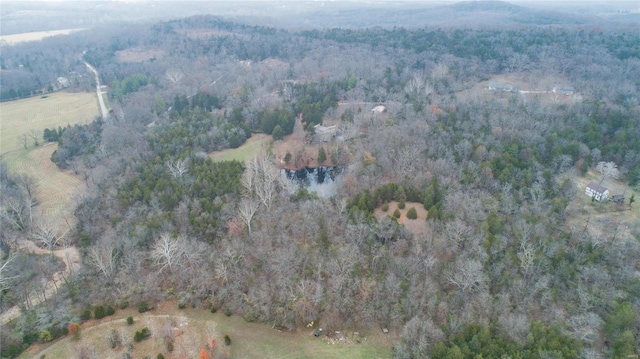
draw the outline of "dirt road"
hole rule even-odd
[[[83,61],[88,68],[94,73],[96,83],[96,87],[97,95],[99,102],[101,110],[102,118],[105,119],[107,118],[108,114],[102,95],[103,93],[101,90],[100,80],[99,79],[99,75],[97,71],[92,65],[87,62],[83,60]]]

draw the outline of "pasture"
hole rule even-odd
[[[43,144],[42,135],[44,129],[90,122],[98,113],[96,97],[94,93],[68,93],[60,92],[48,95],[46,98],[36,97],[0,103],[0,111],[2,118],[0,125],[0,153],[2,158],[7,164],[9,169],[15,172],[27,174],[35,179],[37,184],[36,197],[38,204],[35,209],[36,214],[41,214],[48,219],[61,219],[68,216],[66,211],[70,210],[70,204],[74,196],[79,193],[83,185],[81,180],[69,173],[60,171],[50,160],[51,154],[57,148],[57,144]],[[39,144],[36,148],[30,134],[34,133],[39,139]],[[26,135],[27,148],[25,150],[21,136]]]
[[[359,332],[360,344],[353,341],[333,341],[326,337],[314,337],[312,328],[300,328],[294,332],[279,331],[266,324],[245,322],[243,318],[235,315],[228,317],[221,313],[213,314],[204,309],[177,309],[177,303],[167,302],[154,311],[141,314],[132,309],[120,310],[113,316],[97,321],[93,320],[83,325],[79,340],[65,337],[49,345],[34,346],[26,351],[20,358],[69,358],[77,356],[84,347],[90,353],[99,353],[100,358],[122,358],[129,344],[133,358],[155,357],[161,352],[166,358],[197,357],[200,349],[215,339],[215,354],[231,358],[347,358],[390,358],[394,334],[383,334],[378,327]],[[133,342],[134,333],[145,327],[149,328],[152,334],[149,338],[138,343]],[[114,330],[121,339],[121,346],[114,349],[110,348],[109,335]],[[129,315],[134,316],[134,323],[128,326],[125,319]],[[168,352],[166,346],[167,341],[173,342],[173,352]],[[231,346],[225,346],[224,338],[227,334],[231,340]],[[351,336],[354,331],[348,331]]]

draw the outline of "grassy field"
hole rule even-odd
[[[66,35],[72,32],[76,31],[83,30],[82,28],[78,29],[70,29],[47,31],[33,32],[23,33],[17,34],[7,35],[0,37],[0,42],[5,43],[11,45],[16,44],[21,42],[34,41],[38,41],[44,38],[59,35]]]
[[[222,161],[237,160],[243,162],[247,159],[255,156],[261,151],[265,150],[271,140],[271,136],[264,134],[253,134],[253,136],[246,141],[242,146],[234,149],[227,149],[210,153],[209,156],[213,161]]]
[[[36,213],[42,213],[48,218],[66,217],[73,197],[82,189],[83,185],[79,179],[71,174],[59,170],[50,160],[51,155],[56,148],[58,144],[43,144],[41,137],[44,129],[90,122],[98,113],[96,97],[94,93],[71,93],[57,92],[49,95],[45,98],[37,97],[0,103],[0,113],[2,117],[0,124],[0,151],[2,158],[7,164],[10,170],[20,173],[25,173],[35,178],[38,186],[36,196],[38,203]],[[32,139],[28,137],[27,141],[28,149],[24,148],[22,142],[19,138],[21,134],[30,134],[33,130],[40,137],[39,146],[35,147]]]
[[[92,348],[102,358],[121,358],[129,343],[133,343],[132,356],[137,359],[146,356],[154,358],[161,352],[166,358],[196,358],[200,348],[205,346],[211,339],[215,339],[217,344],[216,354],[224,354],[232,358],[255,359],[274,358],[373,358],[390,358],[394,334],[384,334],[378,330],[360,332],[361,343],[333,343],[325,337],[317,338],[313,336],[313,329],[304,328],[294,332],[282,332],[263,324],[246,322],[239,316],[226,316],[220,313],[212,314],[204,309],[189,309],[179,310],[174,302],[151,312],[142,315],[131,309],[117,312],[113,317],[87,323],[82,330],[80,339],[63,338],[47,346],[34,346],[24,353],[20,358],[67,358],[75,357],[80,348]],[[135,332],[145,327],[151,330],[151,337],[139,343],[132,341]],[[114,329],[123,340],[120,348],[110,349],[108,335]],[[171,333],[175,349],[171,353],[167,352],[163,339],[165,333]],[[135,318],[134,325],[127,325],[125,319],[129,314]],[[224,335],[230,336],[231,346],[224,346]]]

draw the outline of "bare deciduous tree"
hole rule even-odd
[[[159,273],[168,268],[171,272],[173,266],[180,261],[180,258],[184,256],[186,250],[184,237],[173,238],[169,233],[163,233],[160,237],[154,244],[152,247],[151,256],[160,268]]]
[[[244,196],[240,201],[238,205],[238,211],[239,215],[243,221],[247,224],[247,227],[250,234],[252,230],[251,223],[253,218],[259,207],[259,203],[257,199],[253,197]]]
[[[167,162],[167,166],[170,172],[173,176],[174,178],[178,178],[188,172],[188,162],[186,159],[182,159],[176,160],[171,159]]]
[[[609,178],[618,179],[620,174],[619,170],[614,162],[608,162],[600,161],[597,166],[596,169],[602,174],[602,178],[600,182],[600,184],[605,180],[603,179]]]
[[[41,246],[48,249],[52,255],[54,250],[65,237],[69,230],[68,229],[58,236],[60,229],[49,224],[39,223],[35,231],[32,232],[32,237],[40,242]]]
[[[184,75],[180,70],[174,69],[167,70],[166,77],[171,83],[176,84],[181,81]]]
[[[10,254],[7,258],[1,266],[0,264],[0,291],[2,291],[10,287],[11,285],[11,281],[17,276],[7,276],[7,272],[10,265],[16,257],[12,254]]]
[[[101,241],[100,243],[90,248],[88,252],[89,262],[92,265],[104,275],[107,280],[111,280],[115,274],[117,264],[118,252],[110,243],[106,243],[106,241]]]

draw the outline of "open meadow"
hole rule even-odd
[[[49,37],[60,35],[67,35],[75,31],[84,30],[81,28],[79,29],[68,29],[47,31],[31,32],[17,34],[7,35],[0,37],[0,42],[5,43],[11,45],[16,44],[22,42],[34,41],[38,41],[43,39]]]
[[[204,347],[216,358],[219,354],[223,357],[248,359],[257,358],[390,358],[394,334],[383,334],[379,328],[372,328],[354,335],[353,331],[341,332],[341,340],[332,339],[327,336],[313,337],[314,328],[301,328],[294,332],[279,331],[266,324],[246,322],[242,317],[234,315],[228,317],[220,312],[213,314],[204,309],[188,309],[178,310],[176,302],[165,302],[158,309],[142,314],[131,308],[116,312],[114,316],[108,317],[99,321],[93,320],[83,324],[79,340],[68,336],[52,343],[34,346],[20,356],[20,358],[69,358],[76,357],[82,349],[87,353],[99,353],[100,358],[122,358],[124,353],[129,351],[134,358],[155,357],[160,353],[166,358],[197,357],[200,349]],[[140,331],[145,327],[150,330],[150,337],[138,343],[133,340],[136,331]],[[112,349],[110,343],[110,334],[115,332],[120,341],[120,345]],[[132,316],[135,320],[131,326],[126,323],[127,316]],[[230,337],[231,345],[224,345],[224,336]],[[172,342],[173,349],[170,353],[167,349],[167,342]],[[211,339],[215,340],[215,350],[211,350]],[[330,333],[335,337],[335,330]]]
[[[43,214],[47,220],[60,219],[67,216],[64,210],[69,210],[73,197],[79,193],[83,185],[81,180],[69,173],[60,171],[50,159],[53,152],[57,148],[57,144],[51,144],[43,143],[42,136],[44,129],[90,122],[98,113],[96,97],[93,93],[70,93],[61,92],[51,94],[45,97],[36,97],[0,103],[0,111],[2,118],[0,125],[0,151],[2,158],[7,164],[9,169],[17,173],[23,173],[35,178],[37,185],[36,197],[38,204],[35,209],[37,213]],[[35,146],[31,134],[37,135],[39,144]],[[26,134],[26,149],[22,138]]]

